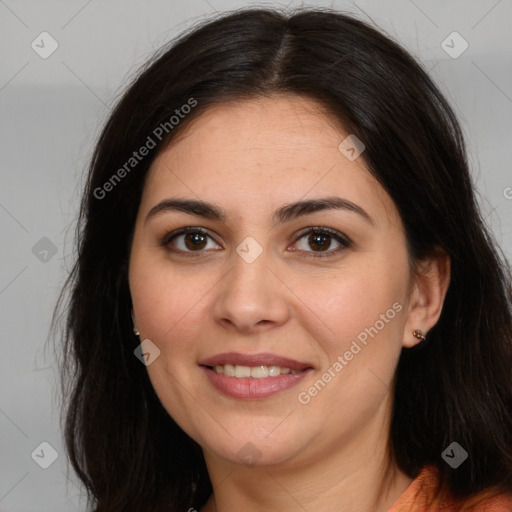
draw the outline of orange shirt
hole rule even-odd
[[[456,499],[451,496],[446,496],[438,498],[432,501],[436,494],[438,479],[438,471],[436,466],[430,465],[426,465],[405,491],[387,512],[499,512],[512,512],[512,494],[508,493],[498,492],[493,489],[483,491],[473,496],[463,499]],[[434,501],[430,509],[428,504]]]

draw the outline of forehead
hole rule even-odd
[[[379,216],[379,209],[391,214],[394,209],[391,199],[366,167],[361,157],[351,161],[339,150],[340,143],[349,135],[335,117],[331,115],[317,102],[303,97],[286,95],[276,95],[269,97],[217,104],[209,108],[192,121],[167,148],[160,152],[150,167],[143,196],[143,205],[149,198],[153,203],[170,196],[194,196],[226,204],[226,209],[242,205],[262,208],[265,204],[275,207],[285,203],[309,197],[340,195],[348,199],[366,203]]]
[[[176,156],[193,145],[196,152],[211,151],[220,157],[227,151],[247,152],[247,157],[257,151],[261,156],[266,152],[271,153],[274,159],[280,152],[284,155],[299,148],[304,155],[314,148],[328,148],[338,144],[344,134],[344,130],[335,117],[329,114],[323,106],[313,100],[299,96],[276,94],[271,96],[213,104],[194,119],[171,143],[167,150],[178,150],[172,152]]]

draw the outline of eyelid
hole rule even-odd
[[[344,250],[352,246],[352,240],[344,234],[334,229],[321,226],[309,226],[298,232],[295,236],[295,243],[300,240],[306,235],[313,233],[320,234],[325,234],[334,239],[342,246],[334,250],[318,251],[319,252],[311,251],[305,251],[301,250],[301,252],[305,252],[309,257],[318,258],[333,256],[337,255]]]
[[[310,234],[308,233],[315,232],[321,234],[327,234],[337,239],[340,243],[344,243],[349,244],[353,242],[347,236],[340,232],[332,228],[325,227],[321,226],[308,226],[299,231],[295,236],[298,239],[302,238],[305,234]]]
[[[185,226],[187,227],[180,228],[167,233],[161,238],[161,244],[166,245],[174,238],[183,234],[192,233],[200,233],[211,238],[213,240],[219,245],[217,241],[212,237],[209,231],[204,228],[199,227],[195,226]]]

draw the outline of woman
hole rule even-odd
[[[510,273],[483,221],[476,203],[461,132],[452,110],[425,72],[401,47],[359,20],[330,10],[304,10],[288,16],[274,10],[255,9],[230,13],[200,25],[166,48],[144,68],[117,104],[98,140],[81,209],[77,263],[69,279],[70,297],[65,348],[65,383],[72,386],[66,417],[66,439],[71,462],[87,488],[95,511],[357,510],[363,512],[411,510],[512,510],[512,330]]]

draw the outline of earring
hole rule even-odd
[[[421,330],[413,330],[413,335],[417,338],[421,340],[422,342],[425,341],[426,337]]]

